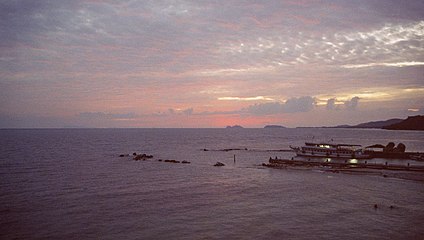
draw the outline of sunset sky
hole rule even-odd
[[[6,0],[0,2],[0,128],[19,127],[221,127],[237,124],[247,127],[262,127],[271,123],[289,127],[306,126],[329,126],[341,124],[357,124],[362,122],[424,114],[424,0],[359,0],[355,1],[339,0],[329,1],[319,0],[287,1],[277,0],[259,1],[239,0],[173,1],[97,0],[40,0]]]

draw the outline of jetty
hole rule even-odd
[[[420,156],[424,155],[424,153],[420,152],[391,152],[373,151],[367,151],[366,149],[365,153],[368,153],[370,156],[370,158],[375,158],[394,159],[412,159],[416,156]]]
[[[343,170],[347,169],[356,170],[364,169],[381,170],[407,171],[420,172],[424,173],[424,166],[420,165],[414,165],[406,164],[408,165],[389,164],[387,161],[385,164],[367,163],[366,161],[361,163],[338,162],[324,161],[308,161],[298,160],[278,159],[274,159],[270,158],[268,163],[263,163],[262,166],[274,168],[300,167],[307,168],[320,168],[336,170]]]

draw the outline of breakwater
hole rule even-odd
[[[274,159],[270,158],[268,163],[261,164],[266,167],[280,168],[291,167],[301,167],[314,168],[312,167],[330,168],[335,170],[346,169],[363,169],[386,170],[405,171],[424,172],[424,166],[413,165],[409,164],[409,163],[405,165],[391,164],[387,162],[384,164],[367,163],[366,161],[362,163],[350,163],[346,162],[342,163],[341,162],[321,161],[309,161],[311,160],[305,161],[298,160],[278,159]]]

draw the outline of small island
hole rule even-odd
[[[226,126],[226,129],[242,129],[243,127],[239,125],[235,125],[231,126]]]
[[[279,125],[267,125],[263,127],[266,128],[273,128],[271,129],[276,128],[286,128],[286,127]]]

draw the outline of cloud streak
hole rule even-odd
[[[343,68],[359,68],[376,67],[382,66],[385,67],[400,67],[419,66],[423,66],[424,64],[424,62],[417,62],[414,61],[410,62],[406,62],[388,63],[377,63],[359,64],[352,64],[342,65]]]
[[[113,113],[95,112],[83,112],[78,115],[78,117],[85,119],[102,119],[121,120],[126,120],[135,119],[139,117],[137,114],[133,113]]]
[[[256,96],[254,97],[219,97],[218,100],[225,101],[254,101],[263,100],[267,101],[271,101],[275,100],[269,97],[261,96]]]

